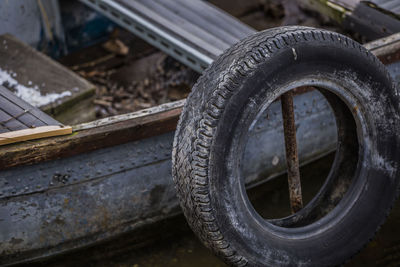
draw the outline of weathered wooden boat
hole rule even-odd
[[[5,265],[35,260],[92,244],[129,232],[140,229],[144,225],[150,224],[181,213],[171,177],[171,150],[175,127],[185,100],[181,100],[136,112],[98,120],[73,126],[73,134],[9,145],[0,148],[0,264]],[[260,120],[252,129],[244,157],[246,182],[249,188],[285,172],[282,118],[279,103],[275,102],[264,113],[265,120]],[[311,89],[297,94],[294,98],[297,127],[297,135],[301,164],[306,164],[334,151],[336,144],[336,126],[334,117],[327,102],[321,94]],[[367,44],[366,47],[373,52],[387,65],[400,60],[400,34],[395,35]],[[189,58],[185,59],[189,65],[200,69],[217,55],[223,47],[214,54],[206,58],[205,62],[196,62]],[[398,66],[392,64],[393,74],[398,79]],[[179,58],[186,55],[179,50],[175,56]],[[123,18],[118,16],[126,25],[133,26]],[[148,34],[149,42],[157,43]],[[242,33],[250,30],[244,28]],[[97,1],[87,1],[93,4]]]
[[[184,100],[132,113],[113,117],[73,126],[73,134],[6,146],[0,149],[0,238],[1,264],[8,264],[45,257],[90,244],[137,229],[144,225],[177,215],[180,211],[171,176],[171,148],[174,131]],[[322,96],[314,90],[295,96],[296,116],[298,127],[299,153],[303,164],[332,152],[335,148],[335,121],[328,105]],[[269,119],[261,121],[254,129],[247,147],[245,169],[248,186],[253,185],[282,173],[285,167],[284,160],[282,124],[279,103],[275,103],[266,111]],[[400,55],[400,36],[398,35],[368,44],[367,47],[373,51],[385,62],[391,62]],[[264,142],[264,140],[274,140],[274,142]]]

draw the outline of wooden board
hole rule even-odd
[[[6,88],[0,85],[0,134],[7,132],[20,130],[49,125],[61,126],[62,124],[55,120],[45,113],[19,98]]]
[[[338,22],[346,29],[358,33],[363,36],[368,40],[372,40],[390,35],[399,32],[400,26],[400,0],[370,0],[368,1],[360,0],[304,0],[300,1],[303,7],[308,8],[326,16]]]
[[[42,111],[19,98],[6,88],[0,85],[0,146],[13,143],[47,137],[62,135],[72,133],[72,128],[64,126]]]
[[[93,95],[95,87],[87,81],[50,58],[18,40],[9,34],[0,35],[0,84],[17,93],[17,95],[34,106],[51,114],[55,115],[68,109],[73,103]]]
[[[174,131],[182,109],[184,101],[177,101],[177,102],[165,104],[157,107],[128,114],[116,116],[80,125],[73,127],[74,132],[72,135],[62,136],[33,141],[28,143],[12,144],[0,148],[0,169],[26,164],[30,164],[62,157],[66,157],[102,148],[125,143],[150,137],[173,131]]]
[[[372,42],[365,44],[364,47],[371,51],[373,53],[385,64],[389,64],[391,63],[400,61],[400,32],[390,36],[376,40]]]
[[[19,142],[48,137],[71,134],[72,132],[72,127],[68,126],[43,126],[30,129],[26,129],[4,133],[0,133],[0,146],[3,145]]]

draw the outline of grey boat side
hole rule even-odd
[[[48,257],[74,249],[85,247],[119,235],[137,230],[141,227],[173,216],[181,212],[176,197],[171,175],[171,148],[174,132],[168,128],[163,132],[143,137],[132,136],[122,137],[107,146],[100,144],[83,152],[80,148],[86,144],[85,133],[100,134],[104,137],[100,140],[118,139],[118,135],[109,133],[122,122],[134,121],[126,131],[134,131],[142,127],[147,118],[156,114],[163,114],[174,111],[177,115],[184,101],[180,101],[131,114],[109,118],[74,127],[76,137],[81,133],[81,138],[76,140],[71,137],[50,138],[43,141],[15,145],[5,149],[0,153],[1,163],[10,162],[5,158],[13,153],[21,156],[25,150],[34,150],[39,147],[39,152],[15,164],[0,170],[0,265],[8,265]],[[283,128],[279,102],[275,102],[269,108],[252,130],[244,157],[243,169],[248,186],[254,186],[284,172]],[[335,122],[327,102],[317,91],[310,91],[295,96],[295,110],[300,157],[303,165],[335,150]],[[366,46],[384,61],[389,62],[398,57],[400,49],[399,34]],[[400,77],[399,62],[388,66],[392,75],[399,83]],[[53,150],[54,157],[40,157],[40,149],[45,145]],[[66,142],[72,142],[67,148],[75,148],[79,153],[72,154],[62,151]],[[110,132],[100,132],[105,126]]]
[[[174,132],[169,132],[164,134],[65,158],[29,165],[10,168],[0,172],[0,264],[9,264],[54,255],[62,252],[92,244],[136,229],[143,225],[158,221],[181,213],[171,176],[171,152]],[[275,101],[262,117],[270,119],[260,120],[249,134],[249,139],[244,159],[243,170],[249,186],[283,173],[285,168],[282,122],[279,103]],[[336,138],[335,121],[328,104],[319,92],[313,91],[295,96],[296,116],[298,129],[299,151],[303,164],[334,151]]]

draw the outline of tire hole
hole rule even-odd
[[[296,138],[300,167],[300,176],[303,205],[307,209],[301,209],[299,214],[308,210],[311,205],[313,211],[301,222],[293,222],[289,226],[286,219],[292,214],[290,201],[286,157],[285,140],[283,125],[281,100],[279,96],[265,111],[258,114],[256,119],[251,124],[242,160],[241,173],[247,188],[247,196],[256,213],[265,219],[279,226],[283,224],[287,227],[294,227],[311,223],[321,218],[330,212],[338,203],[345,193],[350,183],[347,176],[341,183],[336,176],[330,173],[337,173],[336,167],[347,168],[344,164],[335,165],[338,135],[337,121],[338,117],[334,112],[325,96],[329,95],[344,104],[340,99],[324,89],[317,90],[313,87],[299,87],[292,90],[296,132]],[[351,116],[351,111],[346,107],[347,116]],[[316,211],[319,207],[322,211]],[[327,196],[324,200],[322,196]]]

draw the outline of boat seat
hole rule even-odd
[[[39,109],[31,105],[18,97],[5,87],[0,84],[0,145],[2,145],[20,141],[24,141],[63,134],[68,134],[72,132],[71,127],[65,126],[48,115]]]

